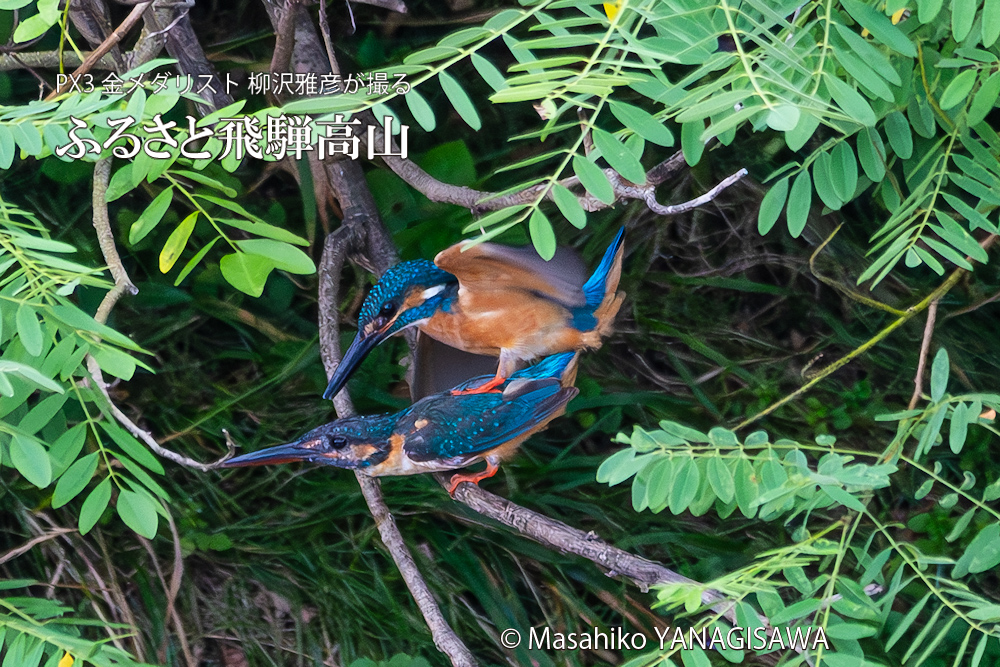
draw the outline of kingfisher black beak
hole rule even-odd
[[[237,467],[245,467],[276,464],[290,463],[315,459],[326,448],[326,444],[322,438],[309,438],[264,449],[232,458],[219,465],[224,468]]]
[[[323,395],[324,399],[330,400],[341,390],[353,371],[372,350],[386,338],[385,331],[377,330],[365,336],[360,331],[344,354],[331,379]]]

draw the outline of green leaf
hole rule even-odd
[[[261,296],[269,274],[274,267],[268,258],[259,255],[240,252],[224,256],[220,262],[220,269],[223,276],[233,287],[253,297]]]
[[[5,171],[11,167],[16,151],[14,138],[12,132],[7,125],[0,124],[0,169]]]
[[[857,150],[858,158],[867,177],[873,182],[879,182],[885,177],[885,168],[886,152],[881,136],[876,128],[865,128],[857,135]]]
[[[300,249],[286,243],[269,239],[253,239],[249,240],[237,241],[236,245],[246,253],[263,256],[269,260],[275,268],[297,274],[306,275],[315,273],[315,267],[310,257]]]
[[[846,141],[841,141],[833,150],[831,154],[831,172],[833,184],[840,199],[846,202],[853,198],[857,185],[857,163],[852,149]]]
[[[871,6],[865,4],[859,0],[842,0],[842,5],[847,11],[859,24],[870,32],[876,39],[902,55],[914,58],[918,55],[914,45],[898,27],[892,24],[891,20],[883,13]]]
[[[445,71],[441,71],[438,76],[443,90],[451,103],[462,119],[473,129],[477,131],[481,129],[481,120],[470,98],[458,82],[449,74]]]
[[[949,436],[949,445],[953,453],[958,454],[962,450],[967,436],[968,425],[967,404],[960,402],[954,406],[951,417]]]
[[[670,494],[675,482],[675,477],[679,467],[670,457],[658,457],[644,472],[647,479],[646,498],[650,509],[655,512],[661,511],[668,503]]]
[[[79,526],[81,534],[85,534],[91,530],[100,518],[107,507],[111,497],[111,478],[107,477],[93,489],[83,503],[81,509],[79,519]]]
[[[174,282],[175,287],[181,284],[184,280],[194,269],[210,251],[222,236],[217,236],[199,250],[184,266],[177,276]]]
[[[987,641],[992,635],[984,633],[976,649],[970,662],[969,667],[979,667],[979,665],[985,652]]]
[[[627,127],[646,140],[661,146],[668,147],[673,146],[675,140],[673,135],[664,123],[642,109],[626,103],[613,100],[609,103],[612,114]]]
[[[972,27],[976,12],[979,0],[952,0],[952,29],[953,37],[956,42],[963,42],[968,35]]]
[[[554,256],[556,248],[556,240],[551,224],[540,208],[535,208],[529,219],[529,233],[533,244],[540,257],[547,261]]]
[[[575,195],[565,187],[557,183],[554,183],[551,190],[553,199],[562,215],[573,225],[579,229],[583,229],[586,225],[587,217],[586,212]]]
[[[834,76],[828,74],[825,79],[830,94],[848,118],[866,126],[874,126],[877,119],[873,110],[864,97],[848,84]]]
[[[573,155],[573,166],[574,172],[586,190],[603,203],[610,204],[614,203],[615,199],[613,188],[602,170],[590,160],[580,155]]]
[[[991,523],[982,529],[976,536],[967,548],[965,552],[957,562],[952,572],[952,578],[962,578],[967,573],[979,573],[993,568],[1000,564],[1000,523]]]
[[[132,180],[132,175],[133,163],[128,162],[121,167],[111,176],[108,187],[106,191],[106,201],[111,202],[116,200],[133,189]]]
[[[932,363],[930,387],[931,389],[931,397],[934,402],[940,401],[944,396],[947,386],[949,371],[949,360],[947,350],[943,347],[938,350]]]
[[[951,81],[940,98],[939,105],[942,110],[947,110],[952,108],[965,101],[974,86],[977,74],[977,70],[973,69],[969,69],[962,72]]]
[[[162,191],[140,215],[130,228],[129,233],[129,243],[134,245],[140,241],[154,229],[159,223],[168,209],[172,200],[173,186],[169,186]]]
[[[757,512],[756,500],[759,494],[759,484],[753,466],[747,458],[740,458],[734,472],[735,494],[738,506],[745,517],[752,518]]]
[[[813,165],[813,182],[816,191],[823,203],[832,210],[839,210],[843,205],[844,201],[838,193],[834,181],[831,154],[822,151],[817,157]]]
[[[871,67],[850,51],[834,48],[833,53],[844,68],[859,84],[879,97],[891,103],[894,99],[891,89],[881,77],[877,75]]]
[[[228,197],[235,198],[239,193],[231,187],[225,185],[216,179],[210,177],[201,172],[177,169],[179,170],[172,170],[173,174],[184,177],[212,188],[218,190]],[[207,116],[198,122],[198,126],[202,126],[202,123],[209,117]],[[243,100],[238,103],[243,103]]]
[[[705,147],[705,143],[700,136],[704,130],[704,123],[700,120],[682,124],[681,133],[681,142],[682,150],[685,160],[689,166],[695,166],[701,159]]]
[[[626,448],[615,453],[601,463],[596,475],[596,481],[600,483],[606,483],[611,486],[617,485],[635,474],[647,461],[643,458],[637,458],[634,448]]]
[[[890,637],[885,647],[887,651],[905,635],[927,603],[931,596],[931,593],[927,593],[911,608]]]
[[[103,371],[125,380],[129,380],[133,377],[136,367],[136,360],[128,354],[115,348],[104,346],[92,351],[93,356]]]
[[[918,14],[918,19],[921,24],[925,24],[931,21],[936,17],[943,5],[943,0],[917,0]]]
[[[477,71],[487,84],[496,91],[500,90],[507,87],[503,74],[489,61],[485,58],[477,53],[473,53],[471,57],[472,63]]]
[[[826,632],[828,636],[837,639],[852,639],[854,640],[872,636],[878,632],[878,628],[874,626],[857,623],[840,623],[828,625]]]
[[[802,170],[795,179],[791,187],[788,199],[788,205],[786,213],[786,218],[790,235],[794,238],[798,237],[804,229],[810,209],[812,193],[812,184],[808,170]]]
[[[770,128],[776,131],[783,132],[789,132],[793,130],[797,127],[802,115],[800,110],[797,106],[789,104],[780,104],[768,111],[765,121]]]
[[[52,499],[52,508],[58,508],[64,505],[77,496],[87,485],[92,478],[97,469],[99,452],[94,452],[79,459],[70,466],[57,482]]]
[[[832,484],[823,484],[819,486],[828,496],[836,502],[850,509],[862,512],[865,510],[864,504],[854,496],[842,488]]]
[[[10,455],[13,466],[31,483],[39,488],[44,488],[50,484],[52,479],[52,473],[50,459],[44,447],[34,438],[24,436],[19,433],[13,433],[10,445]]]
[[[766,235],[773,227],[785,205],[789,189],[789,185],[790,177],[785,177],[773,185],[768,191],[762,200],[758,215],[758,230],[761,235]]]
[[[842,23],[835,22],[834,26],[841,38],[845,40],[853,53],[857,56],[866,64],[874,69],[880,76],[891,84],[898,86],[903,85],[899,74],[883,51]]]
[[[145,491],[137,492],[123,489],[118,496],[116,509],[120,517],[127,526],[140,535],[152,540],[156,535],[158,522],[155,500]]]
[[[175,229],[168,238],[159,256],[159,270],[164,274],[170,271],[184,249],[195,227],[199,213],[200,212],[196,211],[188,215]]]
[[[896,155],[905,160],[911,157],[913,148],[912,137],[909,123],[900,111],[894,111],[887,116],[884,124],[889,143]]]
[[[285,229],[269,224],[261,218],[251,213],[236,202],[205,194],[195,194],[198,198],[208,201],[243,216],[247,220],[240,220],[216,218],[218,222],[252,233],[256,235],[302,246],[310,245],[308,240]]]
[[[19,430],[24,434],[32,436],[42,429],[45,425],[49,423],[62,408],[69,396],[65,393],[60,393],[45,398],[36,404],[20,422],[18,425]]]
[[[697,496],[701,478],[700,470],[693,458],[687,458],[678,468],[674,476],[673,483],[670,494],[670,511],[675,514],[681,514],[694,501]]]
[[[18,308],[15,319],[18,334],[23,345],[28,354],[34,357],[40,355],[43,347],[43,335],[39,321],[34,307],[27,303],[22,303]]]
[[[433,132],[436,127],[436,119],[433,110],[424,98],[416,89],[412,89],[403,96],[410,111],[419,125],[427,132]]]
[[[947,536],[945,538],[947,542],[952,542],[961,537],[970,524],[973,517],[978,508],[974,507],[968,510],[961,516]]]
[[[706,474],[711,487],[720,500],[725,503],[731,502],[735,496],[735,484],[732,472],[724,459],[720,456],[714,456],[708,459]]]
[[[1000,35],[1000,0],[985,0],[982,15],[982,44],[984,48],[988,48],[992,46]]]
[[[640,185],[646,182],[646,173],[639,160],[620,142],[611,134],[599,128],[593,128],[592,133],[594,144],[611,167],[627,180]]]
[[[155,456],[131,434],[126,431],[116,423],[107,421],[100,422],[102,428],[114,441],[122,451],[141,465],[158,474],[164,474],[164,469]]]
[[[1000,72],[996,72],[990,75],[975,94],[967,114],[967,121],[969,125],[976,125],[984,120],[989,113],[994,107],[1000,95]],[[1000,12],[1000,6],[997,11]]]

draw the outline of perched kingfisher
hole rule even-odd
[[[453,494],[459,484],[465,481],[476,483],[495,474],[501,461],[513,454],[521,443],[563,413],[567,404],[579,391],[571,385],[575,382],[577,353],[568,352],[547,357],[536,364],[514,373],[498,386],[498,392],[454,394],[448,391],[425,397],[404,410],[394,414],[339,419],[314,429],[296,441],[236,457],[224,462],[221,467],[238,467],[302,461],[358,470],[369,476],[405,475],[459,469],[485,459],[487,466],[483,472],[455,474],[450,480],[449,493]],[[492,379],[485,375],[464,382],[454,389],[461,391],[474,389]]]
[[[425,260],[408,261],[392,266],[372,288],[361,307],[358,333],[343,357],[322,397],[329,399],[339,392],[354,369],[375,346],[394,334],[414,326],[436,340],[469,353],[500,357],[495,377],[465,393],[494,392],[524,362],[560,352],[600,347],[602,337],[608,335],[625,294],[617,291],[622,265],[624,228],[620,230],[593,274],[586,281],[574,274],[575,255],[562,248],[549,263],[540,258],[532,247],[516,248],[482,242],[463,251],[460,243],[441,251],[432,262]]]

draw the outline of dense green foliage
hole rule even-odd
[[[0,590],[0,643],[4,664],[57,664],[67,653],[96,665],[199,660],[205,664],[419,664],[440,659],[409,596],[382,550],[352,477],[322,472],[199,473],[156,456],[115,418],[118,407],[164,446],[205,462],[224,452],[223,427],[248,448],[283,441],[331,418],[315,338],[316,260],[325,230],[306,162],[223,158],[220,138],[204,142],[210,158],[117,158],[107,191],[115,240],[139,294],[122,299],[104,325],[94,315],[110,284],[91,221],[91,162],[54,155],[81,118],[80,137],[106,141],[121,117],[175,119],[178,142],[223,120],[308,113],[313,121],[369,110],[410,125],[410,158],[443,183],[512,192],[535,185],[527,202],[482,215],[427,199],[377,162],[366,167],[368,183],[403,257],[428,256],[464,236],[533,243],[542,256],[573,243],[591,267],[620,223],[628,227],[624,289],[631,295],[614,338],[585,361],[570,414],[532,442],[489,488],[664,563],[699,582],[638,593],[587,564],[494,530],[421,477],[386,481],[386,495],[450,621],[484,663],[705,665],[757,659],[730,651],[551,652],[499,647],[500,631],[544,626],[571,632],[625,625],[652,638],[663,624],[725,627],[717,609],[702,607],[703,593],[713,588],[734,601],[740,626],[807,624],[825,629],[833,647],[813,657],[816,664],[988,665],[1000,660],[1000,470],[995,463],[997,394],[996,303],[1000,280],[988,254],[1000,201],[1000,139],[994,129],[1000,88],[1000,7],[994,0],[805,2],[649,0],[611,4],[556,0],[497,9],[454,31],[432,6],[410,5],[412,15],[431,17],[386,40],[381,10],[360,14],[359,33],[337,39],[338,56],[353,70],[406,76],[406,94],[346,94],[292,101],[279,108],[254,95],[185,127],[198,96],[177,87],[66,94],[38,102],[36,80],[21,70],[0,77],[0,347]],[[193,17],[223,72],[268,68],[271,42],[230,36],[232,27],[271,33],[261,9],[250,2]],[[739,184],[699,210],[670,219],[653,215],[641,201],[608,209],[625,182],[640,184],[677,146],[691,169],[658,189],[658,201],[679,204],[745,166],[767,189]],[[41,48],[74,48],[81,38],[56,2],[0,1],[0,35]],[[369,413],[404,406],[400,342],[378,349],[350,385],[359,408]],[[905,410],[918,365],[925,314],[940,309],[929,350],[927,390]],[[353,319],[368,278],[361,270],[342,279],[342,311]],[[171,60],[154,60],[121,77],[170,71]],[[106,396],[94,383],[88,360],[113,382]],[[187,567],[180,594],[173,588],[180,557]],[[792,650],[779,655],[783,664],[803,664]]]

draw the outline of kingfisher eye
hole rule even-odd
[[[386,302],[382,307],[380,311],[380,315],[385,316],[390,316],[396,311],[396,306],[391,302]]]
[[[343,436],[337,435],[330,438],[330,445],[332,449],[336,450],[340,450],[346,447],[348,443],[347,438]]]

